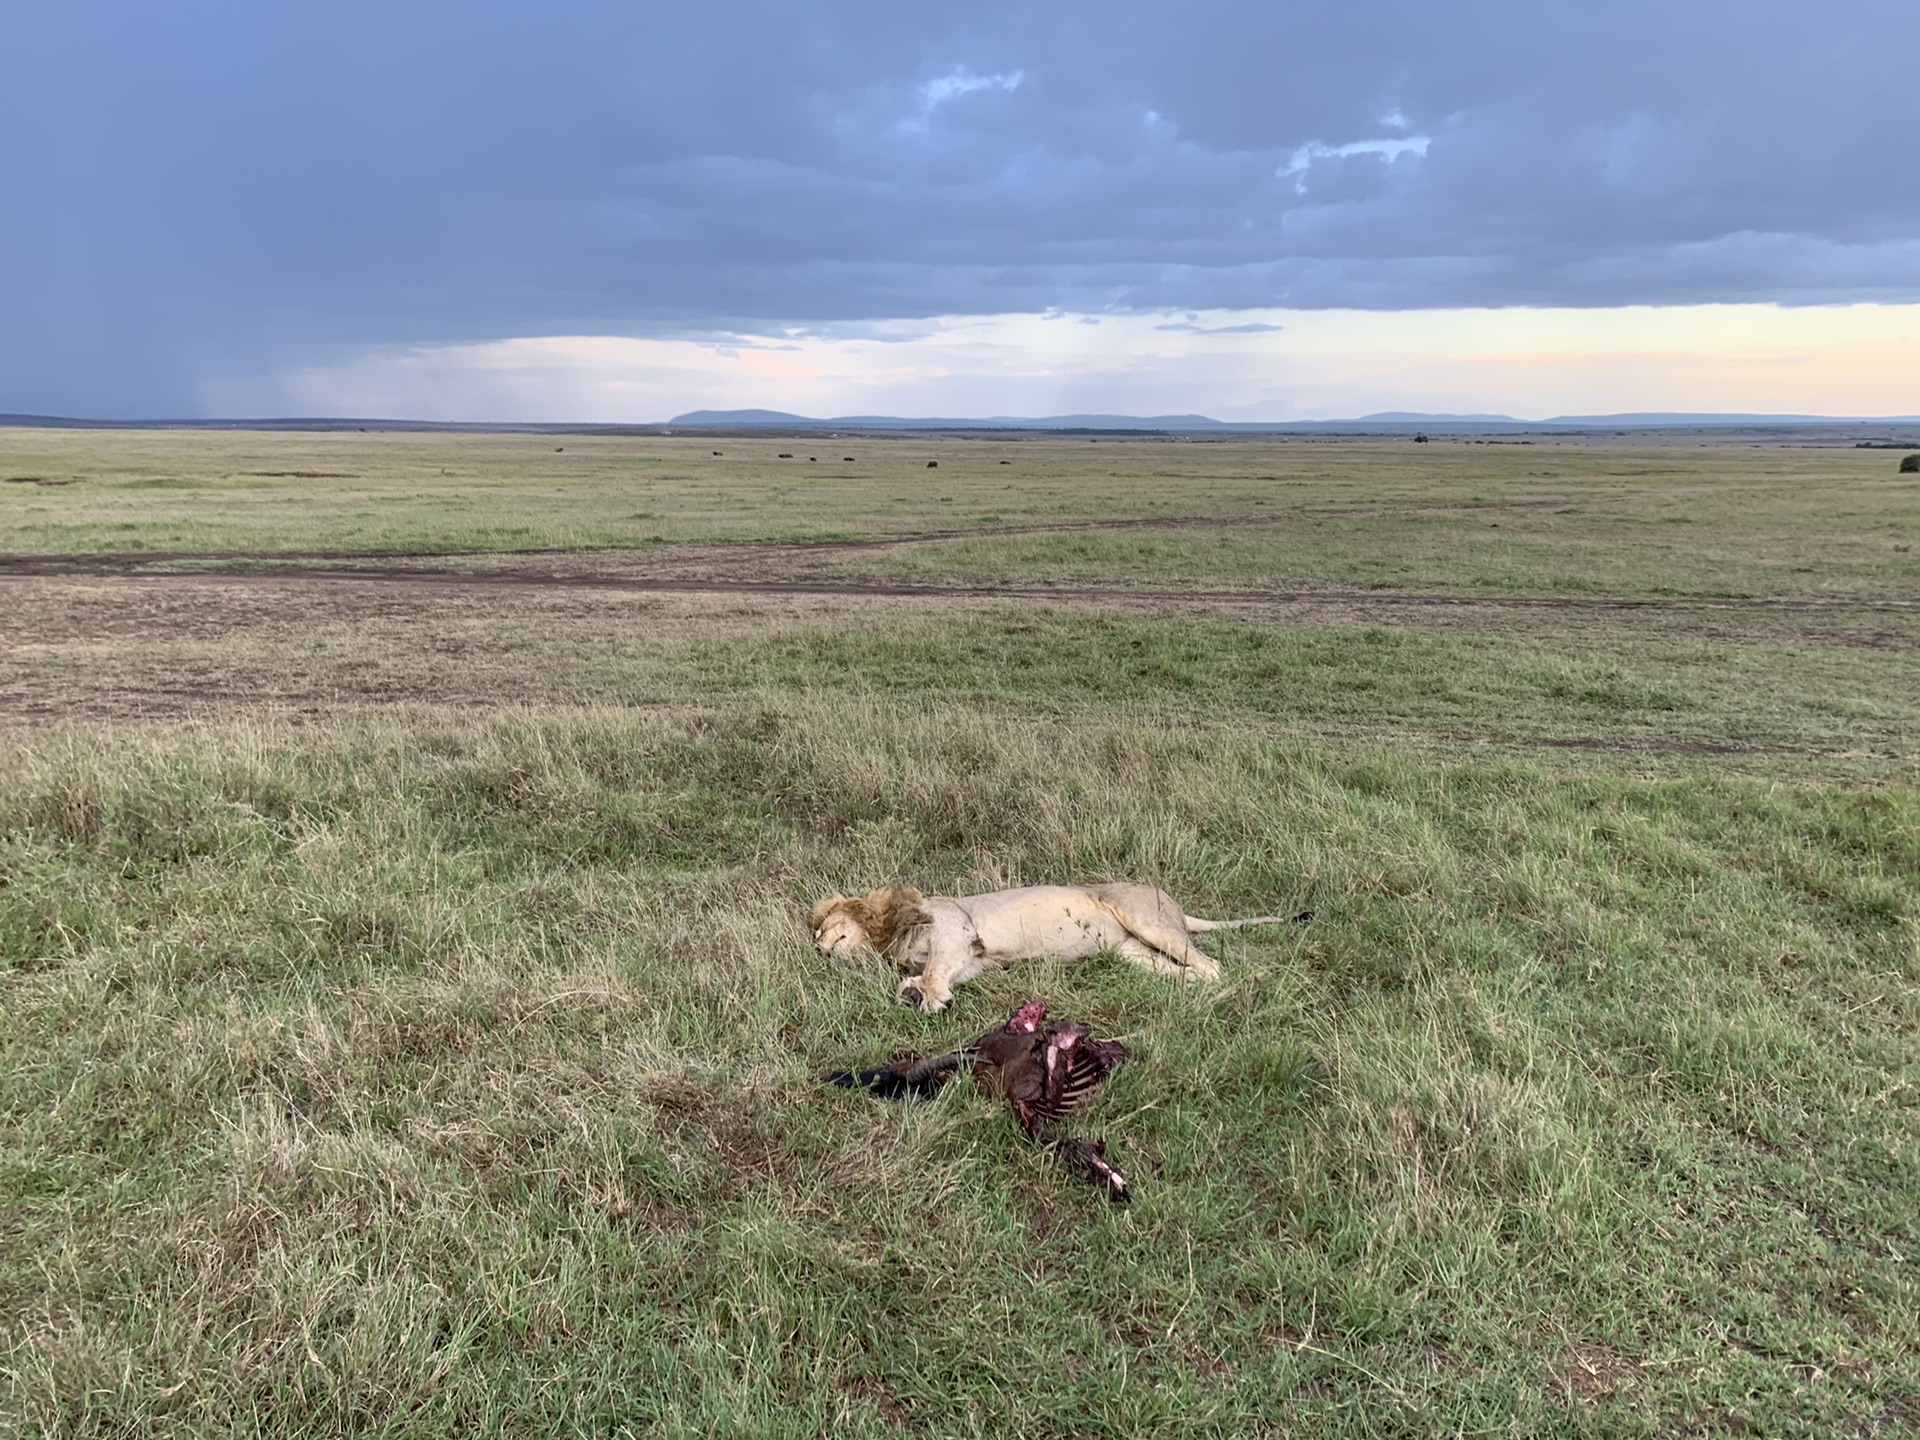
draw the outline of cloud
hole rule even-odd
[[[1271,333],[1282,330],[1284,326],[1261,322],[1215,325],[1207,326],[1188,319],[1183,321],[1155,324],[1155,330],[1165,332],[1182,332],[1200,335],[1249,335]]]
[[[1191,311],[1879,301],[1920,299],[1920,169],[1911,159],[1909,76],[1885,57],[1920,50],[1920,9],[1906,0],[1832,0],[1815,29],[1789,0],[1616,0],[1586,7],[1368,0],[1312,12],[1240,0],[1170,7],[1129,0],[907,8],[874,0],[726,0],[678,9],[560,0],[535,8],[445,0],[247,5],[240,0],[68,0],[14,16],[0,58],[0,409],[172,414],[199,403],[203,378],[326,367],[356,355],[535,335],[620,333],[645,338],[1032,312],[1172,317]]]
[[[1527,309],[1266,312],[1260,321],[1235,324],[1218,312],[1102,316],[1100,327],[1053,323],[1045,315],[952,316],[891,326],[826,327],[816,332],[648,338],[555,335],[464,345],[388,349],[269,376],[243,375],[210,385],[200,399],[214,414],[323,414],[481,421],[657,422],[694,409],[770,408],[818,416],[869,414],[976,416],[1076,413],[1200,413],[1226,420],[1341,418],[1394,409],[1524,415],[1672,410],[1850,414],[1912,413],[1911,354],[1920,333],[1920,306],[1789,307],[1746,305],[1595,310]]]
[[[1011,72],[986,75],[976,74],[963,66],[918,87],[918,118],[922,123],[940,106],[951,100],[983,90],[1000,90],[1010,92],[1017,89],[1024,78],[1024,72],[1017,70]]]
[[[1293,179],[1296,193],[1303,195],[1307,192],[1308,177],[1315,161],[1363,156],[1376,158],[1390,164],[1406,154],[1420,160],[1426,157],[1431,140],[1428,135],[1355,140],[1334,147],[1317,140],[1308,142],[1296,148],[1285,165],[1276,170],[1277,177]],[[1390,118],[1405,122],[1396,110]]]

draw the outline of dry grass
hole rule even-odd
[[[1242,441],[1193,444],[1024,440],[702,440],[690,438],[0,431],[0,472],[72,483],[0,485],[0,545],[15,552],[490,551],[515,548],[923,535],[954,530],[972,537],[870,562],[870,567],[979,579],[1302,581],[1487,592],[1783,595],[1920,600],[1913,543],[1920,528],[1920,499],[1883,452],[1840,448],[1631,446],[1560,442],[1535,447]],[[1023,527],[1096,523],[1134,527],[1108,536],[1020,536]]]
[[[0,434],[0,471],[78,482],[0,487],[0,550],[465,550],[703,540],[583,554],[354,562],[413,575],[5,574],[0,591],[0,1435],[339,1434],[1029,1436],[1902,1434],[1919,1418],[1920,826],[1911,500],[1872,451],[942,442],[862,442],[864,477],[771,455],[806,443],[504,437]],[[951,1020],[895,1009],[885,974],[815,957],[797,920],[822,892],[904,880],[936,890],[1123,876],[1159,881],[1201,914],[1313,907],[1314,924],[1226,939],[1224,987],[1186,991],[1116,962],[1034,967],[978,981]],[[816,1086],[823,1070],[950,1042],[1032,992],[1125,1037],[1138,1054],[1088,1119],[1133,1169],[1137,1205],[1111,1211],[964,1092],[906,1111]],[[757,543],[844,527],[919,540],[888,551]],[[937,531],[1156,518],[1137,529],[941,540]],[[908,576],[990,592],[887,596],[846,587]],[[994,598],[1071,575],[1096,595]],[[740,589],[776,576],[818,582],[809,595]],[[1594,595],[1661,592],[1649,609],[1588,604]]]
[[[1709,1430],[1736,1412],[1766,1433],[1874,1432],[1913,1403],[1916,1075],[1918,816],[1910,789],[1849,793],[1726,780],[1574,780],[1527,766],[1451,768],[1231,734],[1164,731],[1132,714],[1045,719],[867,701],[714,712],[363,718],[320,731],[237,724],[206,732],[46,736],[5,754],[1,1143],[12,1204],[0,1243],[8,1413],[42,1433],[891,1433],[1244,1435],[1281,1418],[1336,1434],[1500,1428],[1516,1434]],[[823,1069],[951,1040],[955,1024],[892,1008],[884,976],[813,957],[795,917],[821,891],[899,877],[933,887],[1124,874],[1156,879],[1207,912],[1313,904],[1313,926],[1229,941],[1226,987],[1189,992],[1116,963],[1009,972],[967,991],[963,1028],[1038,990],[1139,1051],[1091,1121],[1134,1166],[1140,1201],[1116,1214],[1020,1144],[1003,1115],[962,1095],[908,1112],[817,1088]]]
[[[1035,602],[866,596],[635,593],[547,584],[425,587],[287,576],[263,583],[198,577],[2,581],[14,603],[0,632],[0,717],[16,723],[218,717],[264,711],[321,718],[360,708],[418,705],[750,703],[796,693],[911,696],[977,701],[1011,713],[1128,707],[1179,724],[1259,724],[1269,733],[1334,740],[1391,740],[1458,757],[1517,747],[1635,757],[1633,762],[1703,760],[1776,774],[1851,779],[1910,774],[1920,757],[1920,664],[1899,615],[1864,628],[1788,611],[1727,618],[1708,610],[1601,612],[1461,605],[1398,609],[1351,600],[1266,607],[1204,600]]]

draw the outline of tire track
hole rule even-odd
[[[1920,615],[1920,602],[1852,597],[1829,599],[1737,596],[1586,596],[1415,592],[1306,587],[1270,588],[1169,589],[1106,585],[958,584],[819,575],[758,577],[737,573],[648,573],[630,570],[573,571],[526,567],[483,569],[392,562],[454,559],[444,553],[359,552],[181,553],[174,554],[29,556],[0,554],[0,581],[42,578],[115,580],[140,584],[216,583],[254,585],[321,583],[480,589],[566,589],[642,593],[974,600],[1005,600],[1268,606],[1341,604],[1385,608],[1489,608],[1570,612],[1762,611],[1779,613]],[[671,552],[682,572],[701,561],[765,562],[772,547]],[[629,555],[660,559],[660,551],[551,550],[481,552],[469,558]],[[314,560],[368,562],[332,566],[304,563]],[[846,546],[868,549],[885,542],[857,541]],[[155,565],[200,565],[208,568],[152,569]]]
[[[1097,521],[1066,521],[947,529],[857,538],[839,537],[673,543],[644,547],[598,546],[526,547],[469,551],[414,549],[324,549],[253,551],[168,551],[48,553],[0,552],[0,578],[15,574],[142,572],[155,565],[189,564],[234,565],[298,562],[366,562],[681,553],[831,555],[836,552],[857,553],[967,540],[1038,535],[1122,532],[1150,529],[1272,528],[1303,518],[1344,518],[1564,507],[1609,497],[1563,497],[1554,499],[1472,502],[1451,505],[1307,507],[1261,515],[1205,516],[1155,516]]]

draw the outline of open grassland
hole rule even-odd
[[[13,633],[34,637],[0,653],[0,707],[30,721],[226,715],[265,709],[321,717],[367,705],[600,705],[733,708],[792,696],[970,704],[1009,717],[1125,713],[1154,728],[1257,726],[1263,734],[1305,739],[1390,741],[1448,755],[1495,750],[1589,752],[1640,768],[1710,755],[1755,774],[1850,779],[1911,776],[1920,753],[1920,657],[1894,620],[1864,632],[1772,628],[1704,634],[1662,617],[1574,623],[1561,615],[1441,615],[1449,624],[1410,625],[1394,614],[1170,615],[1136,608],[927,601],[845,604],[513,591],[503,596],[316,585],[232,586],[194,582],[142,589],[139,583],[14,585]]]
[[[198,559],[0,572],[0,1435],[1054,1436],[1911,1434],[1920,1424],[1920,666],[1910,551],[1914,496],[1872,452],[878,442],[840,448],[882,474],[786,477],[818,444],[619,438],[0,434],[0,470],[79,484],[0,486],[0,553],[194,552]],[[1157,881],[1202,915],[1313,908],[1313,924],[1224,938],[1225,985],[1187,990],[1112,960],[988,976],[945,1018],[895,1009],[887,974],[814,956],[799,919],[820,893],[903,879],[937,890],[1120,876]],[[951,1045],[1036,992],[1137,1052],[1078,1128],[1107,1138],[1140,1198],[1112,1210],[964,1089],[909,1110],[818,1086],[826,1069]],[[625,551],[613,490],[719,448],[710,480],[655,480],[653,544]],[[955,529],[1120,522],[1131,529],[962,538]],[[544,558],[456,553],[571,542],[614,548]],[[382,550],[435,557],[317,561],[289,553]],[[900,545],[834,545],[879,527]]]
[[[1483,593],[1920,598],[1920,488],[1897,478],[1895,456],[1846,448],[1717,448],[1576,444],[1027,441],[943,439],[703,439],[671,437],[0,431],[0,544],[22,553],[390,552],[439,554],[555,547],[626,547],[676,543],[932,537],[927,543],[866,558],[857,571],[985,582],[1313,583]]]
[[[1920,1418],[1914,1285],[1920,808],[1911,791],[1849,792],[1740,781],[1565,779],[1528,766],[1459,767],[1101,719],[1014,721],[969,709],[795,704],[733,715],[651,719],[626,712],[42,740],[7,755],[4,1269],[10,1402],[31,1425],[62,1434],[298,1432],[1166,1434],[1755,1431],[1896,1433]],[[890,1008],[886,979],[814,959],[794,916],[824,886],[897,876],[943,885],[1109,874],[1154,877],[1206,913],[1313,904],[1312,927],[1233,941],[1226,988],[1187,992],[1116,962],[995,977],[965,995],[962,1027],[981,1025],[1035,989],[1140,1051],[1091,1120],[1135,1169],[1140,1201],[1116,1213],[1019,1144],[1004,1114],[959,1093],[907,1113],[816,1085],[826,1067],[950,1042],[957,1024]]]

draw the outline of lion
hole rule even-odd
[[[937,1014],[952,1003],[954,988],[986,970],[1025,960],[1051,957],[1071,961],[1110,951],[1149,970],[1189,980],[1216,981],[1220,967],[1193,944],[1194,934],[1306,918],[1269,916],[1218,922],[1188,915],[1165,891],[1140,883],[1112,883],[1086,886],[1034,886],[961,897],[928,896],[910,886],[883,887],[862,896],[833,895],[815,906],[810,919],[817,949],[843,959],[864,945],[893,961],[904,973],[896,993],[899,1003]]]

